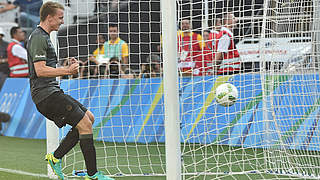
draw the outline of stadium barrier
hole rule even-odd
[[[308,80],[312,81],[319,80],[319,74],[301,75],[279,75],[273,78],[274,89],[272,102],[267,95],[267,115],[270,121],[262,121],[263,115],[261,78],[259,74],[243,74],[231,76],[182,78],[180,84],[184,93],[180,93],[181,109],[181,142],[190,142],[204,144],[211,143],[226,144],[236,146],[240,145],[250,147],[276,146],[280,141],[284,142],[286,148],[320,150],[320,144],[315,135],[320,132],[319,120],[320,108],[320,97],[313,91],[319,87],[309,87]],[[77,99],[92,111],[96,118],[94,125],[94,135],[96,139],[115,142],[137,142],[141,143],[164,142],[164,128],[163,83],[161,78],[152,78],[148,79],[102,79],[61,81],[61,86],[67,93]],[[42,139],[46,138],[45,119],[36,109],[31,99],[28,79],[18,78],[8,78],[5,83],[0,93],[0,111],[9,113],[12,118],[9,122],[3,124],[3,129],[1,133],[7,136]],[[229,82],[235,85],[239,91],[239,98],[234,106],[226,107],[218,105],[214,99],[214,89],[223,82]],[[269,135],[266,128],[272,129],[280,128],[281,134],[286,135],[280,138],[275,134]],[[265,143],[266,138],[272,138],[269,144]],[[305,106],[298,106],[301,102]],[[291,123],[290,127],[287,123]]]

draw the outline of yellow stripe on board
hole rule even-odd
[[[150,108],[149,109],[148,113],[140,130],[136,138],[137,141],[138,139],[141,134],[143,130],[145,125],[146,125],[156,106],[162,97],[163,95],[163,81],[162,81],[153,101]]]
[[[204,104],[195,121],[189,133],[188,134],[187,138],[188,140],[190,136],[199,122],[202,117],[205,113],[209,105],[211,104],[215,97],[215,91],[218,86],[228,81],[232,76],[221,76],[217,78],[209,94],[206,99]]]

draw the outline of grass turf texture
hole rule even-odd
[[[98,166],[100,170],[105,171],[102,165],[107,164],[109,172],[113,174],[119,172],[119,169],[124,173],[130,174],[130,169],[133,174],[140,174],[146,172],[164,173],[165,167],[164,147],[162,143],[159,147],[154,144],[145,145],[127,144],[125,149],[123,144],[107,143],[104,150],[102,142],[95,142],[98,156]],[[184,151],[196,150],[196,156],[191,156],[187,152],[183,158],[185,165],[192,162],[198,162],[197,171],[199,172],[206,167],[211,167],[210,172],[226,172],[231,169],[233,171],[242,169],[249,170],[253,170],[253,167],[263,165],[263,151],[260,149],[252,149],[244,150],[240,148],[236,148],[227,146],[208,146],[204,152],[200,145],[187,147]],[[28,173],[45,175],[46,171],[47,165],[43,158],[46,153],[46,147],[45,140],[24,139],[0,136],[0,168],[22,171]],[[199,176],[195,179],[256,179],[300,179],[286,176],[277,176],[269,174],[249,174],[243,175],[223,175]],[[40,180],[48,178],[17,174],[18,173],[5,172],[0,170],[0,179],[13,180]],[[78,145],[76,146],[74,155],[69,154],[66,158],[74,158],[75,155],[78,161],[74,165],[81,170],[83,167],[82,155]],[[156,180],[165,179],[165,177],[154,177],[147,176],[143,177],[115,177],[115,179],[128,180]],[[65,167],[64,172],[70,175],[72,167]],[[189,172],[193,171],[195,167],[185,167]],[[234,162],[232,166],[224,163],[231,160]],[[219,155],[226,151],[230,152],[227,154]],[[207,158],[206,163],[202,162],[204,158]],[[104,158],[105,151],[108,158]],[[260,159],[253,162],[252,159]],[[206,156],[202,155],[206,152]],[[128,161],[126,157],[130,157]],[[159,155],[161,151],[162,156]],[[137,158],[138,154],[140,158]],[[151,162],[152,166],[150,167]]]

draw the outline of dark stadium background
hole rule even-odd
[[[115,23],[119,25],[120,38],[128,42],[129,48],[129,59],[132,69],[139,69],[139,63],[144,62],[147,56],[151,53],[158,53],[157,47],[160,43],[160,32],[161,28],[160,23],[160,0],[141,0],[139,1],[129,1],[116,12],[105,12],[103,3],[96,3],[95,12],[99,12],[97,15],[87,19],[80,19],[80,17],[74,17],[75,21],[79,22],[62,29],[58,32],[60,58],[71,57],[77,57],[83,60],[87,59],[88,54],[92,53],[97,47],[95,42],[97,32],[101,33],[108,37],[107,28],[109,23]],[[263,14],[263,0],[243,0],[225,1],[213,2],[213,0],[209,0],[209,26],[211,26],[213,18],[221,17],[223,11],[236,11],[235,16],[240,18],[240,23],[234,31],[236,42],[245,37],[252,38],[259,35],[260,32],[261,22],[255,20],[245,19],[241,18],[247,16],[257,16]],[[195,32],[201,33],[201,23],[203,16],[201,16],[203,7],[202,0],[183,0],[178,3],[183,7],[179,18],[188,17],[192,14],[192,25]]]

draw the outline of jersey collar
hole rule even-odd
[[[178,34],[180,34],[182,38],[185,37],[185,33],[181,30],[180,31],[179,29]],[[188,36],[193,36],[194,32],[192,32],[188,34],[190,35]]]
[[[44,32],[48,35],[50,36],[48,32],[47,32],[39,25],[36,27],[38,28]]]
[[[21,44],[20,43],[18,40],[14,39],[13,39],[10,41],[17,43]]]
[[[110,39],[108,43],[110,44],[118,44],[120,40],[119,36],[114,43],[112,43],[112,41]]]

